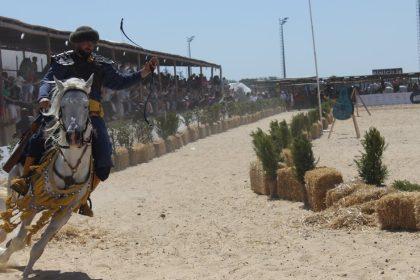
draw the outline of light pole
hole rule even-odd
[[[316,72],[317,86],[318,97],[319,109],[319,117],[322,124],[322,114],[321,97],[320,82],[318,68],[317,56],[315,38],[313,22],[312,9],[311,0],[308,0],[309,9],[311,26],[312,36],[313,45],[314,57],[315,68]]]
[[[279,18],[280,35],[281,53],[282,57],[283,77],[285,80],[286,76],[286,70],[285,53],[284,34],[284,26],[287,22],[289,18],[287,17],[285,18]]]
[[[195,36],[194,34],[193,36],[187,37],[188,49],[188,53],[190,59],[191,57],[191,42],[194,40]],[[188,77],[192,76],[191,75],[191,69],[189,65],[188,67]]]

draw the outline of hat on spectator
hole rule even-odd
[[[72,43],[77,43],[89,41],[96,42],[99,40],[99,35],[97,31],[92,28],[88,26],[80,26],[82,27],[78,27],[75,31],[71,33],[69,37],[69,41]]]

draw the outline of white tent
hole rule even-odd
[[[244,84],[239,82],[235,82],[237,83],[230,83],[229,86],[231,87],[229,88],[234,90],[234,92],[243,92],[241,93],[247,94],[252,92],[252,90]]]

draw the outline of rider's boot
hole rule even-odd
[[[29,175],[31,170],[31,166],[35,163],[35,158],[31,157],[26,157],[24,165],[23,170],[22,176],[19,178],[13,179],[10,186],[11,189],[22,195],[26,195],[29,189]]]
[[[90,207],[86,200],[86,202],[80,206],[79,210],[79,214],[91,217],[95,216],[94,215],[91,206]],[[94,175],[92,180],[92,184],[90,192],[93,192],[99,184],[101,180],[95,175]]]

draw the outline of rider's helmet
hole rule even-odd
[[[95,30],[92,28],[88,26],[79,26],[75,31],[71,33],[69,37],[69,41],[72,43],[79,43],[88,41],[97,43],[95,42],[99,41],[99,33]]]

